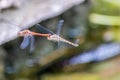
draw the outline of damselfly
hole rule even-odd
[[[58,41],[59,42],[60,41],[60,42],[64,42],[74,46],[77,47],[79,45],[75,43],[73,43],[61,37],[58,35],[57,34],[60,34],[58,33],[56,34],[42,26],[40,24],[37,24],[35,25],[40,31],[44,31],[45,34],[51,34],[50,36],[47,36],[47,38],[48,40],[57,42]],[[61,23],[63,23],[62,19],[61,21],[59,21],[58,27],[61,27],[62,24]],[[57,31],[60,32],[60,31]],[[59,29],[58,29],[59,30]]]
[[[59,44],[59,42],[64,42],[72,45],[76,47],[79,45],[74,43],[73,43],[59,36],[60,35],[60,31],[64,21],[62,20],[61,19],[58,23],[57,28],[57,33],[56,34],[44,27],[39,24],[34,25],[42,32],[40,33],[33,32],[29,30],[24,30],[19,32],[18,35],[20,36],[24,36],[24,38],[20,46],[23,50],[24,49],[30,45],[30,51],[31,53],[34,49],[34,36],[42,36],[47,37],[48,40],[58,42],[58,46]]]

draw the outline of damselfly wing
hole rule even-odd
[[[29,47],[30,41],[30,37],[28,36],[24,36],[23,40],[20,46],[21,49],[25,49],[28,45]]]
[[[24,36],[23,40],[20,46],[21,49],[24,49],[28,47],[29,45],[30,47],[30,54],[34,49],[34,36],[32,35],[27,35],[29,36]]]
[[[63,26],[64,20],[60,20],[57,25],[56,28],[56,33],[59,37],[60,36],[61,30]],[[58,48],[60,48],[60,44],[61,44],[59,39],[58,44]]]
[[[76,47],[79,45],[74,43],[73,43],[63,38],[51,31],[44,27],[39,24],[34,25],[41,31],[43,31],[43,33],[52,34],[46,38],[49,39],[47,40],[58,42],[58,41],[67,43]],[[59,23],[64,23],[62,21]]]
[[[49,30],[43,26],[39,24],[34,25],[38,28],[41,33],[47,34],[51,34],[51,35],[55,34],[55,33]]]
[[[34,25],[39,29],[41,33],[48,34],[55,35],[55,33],[51,31],[39,24]],[[60,20],[57,25],[56,28],[56,35],[60,36],[61,29],[63,24],[64,20]],[[60,46],[60,40],[56,41],[58,42],[58,49]]]

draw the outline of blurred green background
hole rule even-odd
[[[118,0],[85,0],[82,4],[75,6],[62,14],[58,16],[44,21],[40,23],[42,25],[48,28],[52,31],[55,32],[58,21],[62,19],[65,21],[63,27],[62,26],[61,36],[68,40],[72,42],[76,42],[80,45],[78,47],[74,47],[70,45],[63,43],[62,42],[60,48],[58,48],[57,43],[58,42],[53,42],[49,41],[45,38],[41,37],[35,37],[35,49],[33,53],[29,53],[29,48],[24,50],[20,50],[19,46],[23,38],[23,37],[18,38],[5,44],[0,47],[0,80],[120,80],[120,55],[119,57],[120,51],[120,18],[120,1]],[[33,27],[29,29],[32,31],[39,32],[39,30],[37,30],[33,25]]]

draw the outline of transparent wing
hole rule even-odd
[[[57,25],[56,30],[56,34],[59,35],[60,35],[61,30],[64,22],[64,20],[60,20]]]
[[[59,37],[61,32],[61,31],[64,21],[65,20],[60,20],[57,25],[56,29],[56,33]],[[58,42],[58,48],[60,48],[60,44],[61,44],[59,39]]]
[[[34,25],[39,29],[41,33],[48,34],[56,34],[46,28],[39,24]]]
[[[24,38],[20,46],[21,49],[25,49],[30,43],[30,36],[24,36]]]
[[[30,54],[35,48],[34,44],[35,40],[34,36],[32,36],[31,34],[30,39],[31,43],[30,44]]]

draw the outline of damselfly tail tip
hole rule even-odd
[[[78,47],[80,45],[78,44],[74,44],[75,47]]]

